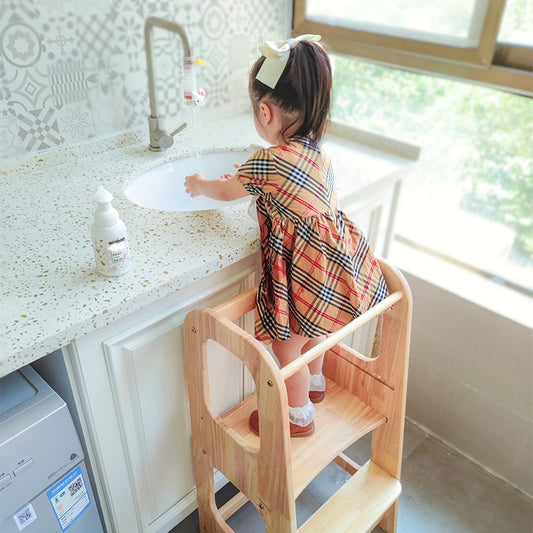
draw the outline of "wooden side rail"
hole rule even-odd
[[[263,516],[268,532],[291,533],[296,531],[296,515],[291,471],[287,467],[290,462],[289,426],[286,388],[274,359],[261,343],[221,314],[219,310],[205,308],[192,311],[187,315],[184,326],[185,353],[191,420],[193,459],[197,490],[199,517],[203,527],[209,532],[230,532],[221,513],[215,506],[213,470],[219,470],[260,509],[268,507]],[[261,437],[259,446],[250,443],[236,432],[215,410],[210,398],[207,357],[207,339],[213,339],[241,360],[247,367],[255,382]],[[242,298],[237,298],[235,306],[228,307],[229,316],[241,316]],[[268,475],[264,471],[265,465],[270,465]]]
[[[257,292],[257,285],[240,294],[239,294],[213,308],[219,315],[224,317],[230,321],[232,321],[255,309],[255,303]]]

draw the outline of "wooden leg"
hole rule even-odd
[[[200,464],[197,463],[195,472],[196,480],[200,532],[205,533],[224,531],[233,532],[233,530],[226,525],[227,529],[219,527],[222,524],[217,524],[217,517],[218,511],[216,508],[214,486],[214,476],[213,469],[210,468],[207,461],[201,461]]]
[[[210,508],[211,506],[211,496],[214,492],[214,479],[212,469],[208,468],[206,461],[202,461],[203,465],[197,463],[195,472],[196,482],[200,531],[204,532],[209,531],[215,531]]]
[[[388,533],[396,533],[397,529],[398,509],[399,502],[397,500],[388,510],[383,516],[379,524],[382,529]]]

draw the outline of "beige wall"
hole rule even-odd
[[[414,309],[407,405],[407,417],[425,427],[441,439],[489,470],[531,495],[533,489],[533,330],[487,310],[416,277],[407,275],[414,297]]]

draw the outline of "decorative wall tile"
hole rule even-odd
[[[86,101],[62,106],[61,110],[58,114],[58,124],[60,132],[67,142],[86,139],[94,133],[94,125],[92,119],[92,114],[91,110],[88,106]]]
[[[43,42],[46,49],[46,55],[51,63],[55,60],[63,61],[67,59],[81,60],[79,38],[77,28],[76,18],[74,14],[68,15],[45,22],[42,27],[43,37]]]
[[[7,156],[13,156],[22,152],[22,147],[18,140],[18,126],[16,117],[10,113],[5,115],[0,115],[0,145],[2,148],[2,152]]]
[[[24,22],[12,22],[3,28],[0,40],[0,51],[7,62],[17,68],[26,68],[31,67],[36,64],[41,56],[43,49],[41,38],[36,29],[32,26]]]
[[[0,67],[0,79],[2,83],[0,85],[0,116],[5,116],[9,114],[13,115],[17,114],[14,108],[13,93],[12,88],[17,76],[17,71],[14,69],[5,70],[1,64]]]
[[[143,33],[144,31],[144,20],[137,12],[125,12],[127,13],[118,12],[115,25],[115,30],[117,34],[117,39],[123,52],[136,52],[144,49]]]
[[[86,101],[88,97],[88,82],[83,62],[74,60],[67,61],[58,61],[48,66],[48,77],[55,107],[60,108],[65,104]]]
[[[19,21],[36,19],[39,15],[39,11],[36,6],[33,0],[3,0],[0,4],[0,20],[7,22]]]
[[[68,0],[68,3],[71,7],[72,12],[76,13],[80,17],[85,18],[92,15],[101,14],[110,10],[114,2],[111,0],[91,0],[87,1],[73,0]],[[56,2],[59,0],[44,0],[45,4],[47,2]]]
[[[12,101],[25,110],[41,108],[44,108],[51,95],[51,89],[48,82],[48,78],[47,74],[42,72],[38,69],[34,69],[30,70],[26,69],[17,71],[17,77],[12,87],[13,96]]]
[[[227,19],[230,14],[225,12],[218,2],[212,1],[207,7],[203,15],[201,25],[209,39],[216,40],[222,38],[227,27],[228,26]]]
[[[126,128],[133,128],[148,122],[143,122],[143,118],[146,121],[149,114],[149,109],[146,88],[146,82],[145,77],[139,72],[124,75],[123,99],[124,111],[124,122]]]
[[[197,68],[197,84],[208,92],[208,107],[226,106],[229,110],[241,110],[248,104],[247,87],[247,70],[257,55],[257,43],[267,38],[274,39],[289,35],[293,0],[205,0],[87,0],[0,0],[0,158],[85,140],[95,135],[112,134],[125,128],[145,127],[149,109],[144,42],[144,22],[149,15],[179,22],[190,35],[194,55],[205,60],[205,66]],[[156,27],[153,36],[157,96],[160,114],[170,119],[182,110],[183,53],[180,38]]]
[[[92,57],[85,61],[85,69],[89,90],[99,95],[103,98],[107,98],[109,94],[117,94],[121,92],[122,84],[119,71],[120,67],[116,57],[111,55],[101,55],[98,57]]]
[[[228,70],[227,51],[227,44],[219,41],[213,41],[208,47],[206,51],[206,55],[209,59],[208,67],[202,70],[202,83],[205,87],[209,87],[209,97],[211,102],[215,105],[222,105],[228,103],[233,95],[230,92],[230,83],[231,79],[227,75]]]
[[[25,152],[42,150],[62,144],[65,140],[60,133],[55,109],[50,107],[46,109],[40,109],[20,112],[17,116],[19,129],[18,133]]]
[[[120,53],[121,49],[118,42],[115,37],[115,23],[116,15],[113,11],[109,10],[109,12],[91,16],[84,19],[78,16],[78,30],[80,33],[80,47],[84,55],[98,57],[112,53]]]
[[[47,16],[51,20],[64,17],[67,14],[72,15],[81,8],[79,6],[80,2],[76,0],[38,0],[38,2],[41,6],[41,16]],[[78,7],[75,5],[78,4]]]

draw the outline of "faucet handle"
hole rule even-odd
[[[159,132],[160,136],[158,140],[159,144],[160,147],[165,150],[169,148],[173,145],[174,141],[173,137],[170,135],[164,130],[159,130]]]
[[[152,151],[161,151],[170,148],[173,144],[174,141],[172,136],[165,130],[157,128],[150,132],[150,142],[149,149]]]
[[[149,149],[152,151],[160,151],[168,149],[173,145],[174,141],[173,137],[180,132],[187,126],[186,122],[181,125],[171,133],[159,127],[158,117],[149,117],[150,131],[150,142]]]
[[[187,122],[185,122],[182,124],[176,129],[172,132],[171,131],[171,136],[173,137],[179,133],[188,126]]]

